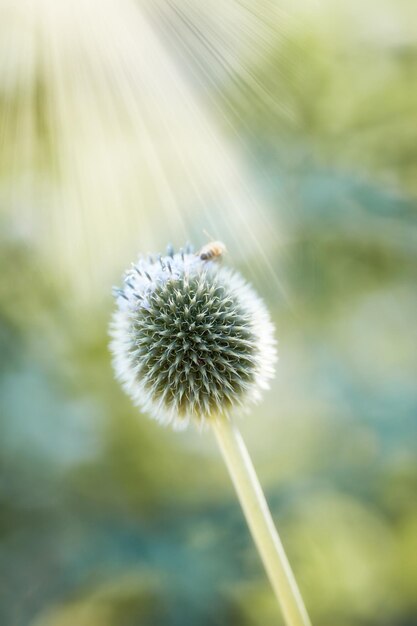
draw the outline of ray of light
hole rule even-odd
[[[169,238],[177,244],[196,237],[204,242],[203,229],[226,241],[235,254],[251,259],[252,272],[270,272],[276,287],[279,282],[264,250],[278,241],[269,216],[259,199],[240,153],[220,131],[210,107],[177,57],[171,57],[158,25],[167,20],[167,7],[205,46],[208,56],[217,56],[221,71],[239,76],[242,83],[269,99],[244,62],[252,54],[256,41],[261,49],[269,44],[270,28],[248,3],[235,0],[214,19],[212,10],[225,6],[220,2],[205,3],[161,1],[136,5],[132,0],[75,0],[71,3],[48,0],[28,0],[21,4],[2,0],[3,30],[8,47],[0,68],[0,80],[4,104],[2,108],[2,145],[7,147],[8,184],[3,183],[4,204],[17,208],[16,219],[23,219],[48,258],[54,261],[57,271],[86,296],[102,288],[116,267],[123,266],[127,251],[158,249]],[[203,83],[214,79],[203,69],[199,78]],[[193,47],[188,45],[187,54],[192,55]]]

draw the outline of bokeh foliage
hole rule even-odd
[[[228,261],[250,278],[268,303],[277,326],[280,360],[277,378],[263,404],[241,424],[315,625],[325,626],[412,626],[417,618],[416,392],[416,243],[417,50],[412,25],[417,13],[414,2],[328,3],[313,11],[302,3],[283,3],[278,12],[265,0],[250,12],[246,3],[232,3],[257,29],[238,53],[242,63],[230,63],[220,8],[218,17],[197,1],[186,8],[160,0],[142,9],[184,76],[193,82],[196,98],[227,146],[233,147],[258,203],[243,213],[216,207],[216,195],[201,201],[199,181],[183,208],[166,223],[151,176],[143,172],[136,188],[134,168],[142,162],[127,139],[131,131],[128,102],[119,126],[102,126],[96,147],[93,122],[110,106],[101,85],[86,80],[68,126],[56,113],[47,69],[56,57],[33,59],[22,75],[11,62],[0,71],[1,154],[0,305],[0,623],[5,626],[148,626],[224,625],[270,626],[281,619],[212,438],[193,432],[177,435],[139,415],[114,381],[107,346],[107,325],[112,307],[110,288],[140,247],[164,246],[170,229],[174,243],[181,244],[186,235],[204,244],[203,227],[225,240],[230,250]],[[165,145],[166,130],[148,125],[155,155],[163,154],[167,188],[176,179],[181,190],[192,186]],[[4,1],[2,34],[12,22],[18,46],[30,42],[24,12],[15,20],[11,4]],[[100,184],[75,176],[66,159],[79,159],[81,169],[105,149],[107,164],[97,163]],[[96,57],[75,46],[77,72],[103,81],[102,66],[91,63]],[[202,154],[193,131],[181,134],[182,118],[173,136],[182,138],[177,155],[196,140],[196,160]],[[92,133],[71,142],[79,112],[83,132],[91,119]],[[79,76],[69,62],[62,77],[69,91]],[[247,220],[257,228],[253,242],[245,238]],[[122,96],[114,90],[111,115],[121,106]],[[113,208],[110,190],[120,191],[123,202]],[[131,233],[130,223],[144,225],[139,234]],[[236,45],[233,19],[227,32]],[[119,165],[123,153],[127,172]]]

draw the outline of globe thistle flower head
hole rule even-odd
[[[237,407],[247,408],[247,404],[257,400],[273,374],[276,355],[272,324],[264,304],[239,274],[222,265],[216,260],[204,260],[189,247],[176,253],[170,247],[165,256],[141,258],[126,272],[123,287],[114,289],[117,306],[111,325],[111,349],[116,375],[136,405],[162,423],[170,423],[176,428],[184,428],[191,420],[201,425],[216,416],[227,417]]]

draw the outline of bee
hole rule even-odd
[[[226,245],[219,241],[212,241],[207,244],[203,246],[197,254],[200,259],[204,261],[208,261],[216,259],[220,259],[226,251]]]

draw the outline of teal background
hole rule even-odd
[[[5,626],[268,626],[283,623],[211,433],[173,433],[138,413],[113,379],[106,331],[113,306],[111,287],[139,252],[164,250],[169,240],[177,247],[190,240],[198,247],[210,237],[223,240],[229,250],[224,262],[240,270],[267,302],[276,325],[280,358],[275,379],[262,403],[239,421],[315,626],[411,626],[417,622],[416,362],[417,6],[411,1],[293,3],[247,2],[134,2],[14,3],[1,0],[0,11],[0,623]]]

